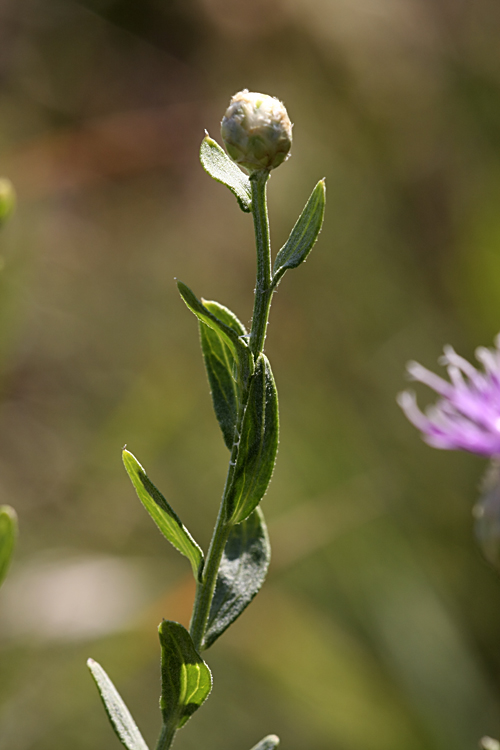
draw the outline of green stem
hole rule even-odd
[[[162,728],[161,732],[156,745],[156,750],[169,750],[172,743],[177,730],[174,724],[170,726],[165,724]]]
[[[249,345],[255,359],[263,351],[273,290],[271,283],[272,279],[271,260],[271,249],[267,205],[266,187],[270,174],[267,170],[252,174],[250,179],[252,190],[252,209],[254,221],[257,255],[257,275],[252,323]]]
[[[232,485],[234,471],[238,454],[240,436],[243,419],[248,402],[249,382],[246,381],[239,406],[237,422],[225,486],[218,517],[205,563],[202,580],[198,582],[190,628],[190,633],[197,651],[201,649],[209,615],[221,559],[232,525],[226,521],[226,501]],[[267,208],[266,185],[269,178],[269,171],[256,172],[251,176],[252,194],[252,209],[254,220],[257,254],[257,275],[254,308],[249,345],[255,360],[264,348],[270,306],[273,293],[271,267],[271,251]]]

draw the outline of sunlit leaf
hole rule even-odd
[[[208,648],[239,616],[258,592],[264,581],[270,561],[270,547],[266,525],[260,508],[256,508],[247,519],[233,527],[225,547],[220,566],[204,639],[204,647]]]
[[[295,268],[306,259],[316,241],[322,226],[324,216],[326,192],[325,191],[325,180],[320,180],[314,189],[287,241],[278,253],[275,260],[273,271],[273,286],[276,285],[286,270]]]
[[[0,585],[4,579],[10,564],[17,535],[17,515],[12,507],[5,505],[0,507]]]
[[[279,745],[280,740],[278,736],[273,734],[272,734],[265,737],[254,746],[251,750],[272,750]]]
[[[226,446],[231,449],[234,439],[234,434],[237,418],[240,394],[240,386],[238,374],[238,362],[235,358],[232,350],[226,343],[224,339],[217,331],[200,321],[199,325],[202,349],[212,394],[214,409],[221,428]],[[204,307],[211,312],[221,321],[233,329],[239,336],[246,335],[245,328],[231,311],[216,302],[203,300]]]
[[[229,324],[215,315],[202,301],[198,299],[187,285],[179,281],[177,285],[182,298],[189,309],[195,314],[199,321],[205,324],[221,337],[224,343],[230,350],[234,359],[238,364],[240,378],[243,382],[251,375],[254,369],[253,358],[245,338],[239,331],[237,325],[238,319],[224,307],[231,316],[231,323]]]
[[[226,499],[226,516],[229,521],[239,523],[249,516],[265,494],[272,475],[277,451],[279,433],[277,392],[270,365],[265,355],[261,354],[257,362],[255,372],[252,378],[249,390],[248,403],[242,423],[239,447],[230,488]]]
[[[219,144],[207,134],[202,142],[200,150],[200,158],[202,165],[208,174],[217,181],[227,186],[236,197],[241,209],[246,212],[251,212],[252,208],[251,199],[251,186],[249,178],[241,170],[229,157]]]
[[[149,479],[144,469],[134,456],[127,450],[123,450],[122,456],[125,468],[143,505],[160,530],[176,549],[188,558],[191,564],[195,578],[199,575],[203,561],[203,552],[161,493]]]
[[[88,659],[87,664],[98,689],[108,717],[117,736],[120,740],[127,750],[148,750],[148,747],[123,700],[110,679],[104,670],[97,662],[92,659]]]
[[[161,661],[162,691],[160,703],[164,724],[173,729],[181,728],[206,699],[210,693],[212,686],[212,678],[210,670],[195,649],[191,637],[186,629],[179,623],[164,620],[159,627],[159,631],[161,647]]]

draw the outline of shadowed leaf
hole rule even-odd
[[[227,496],[226,518],[234,523],[239,523],[249,516],[265,494],[272,475],[277,451],[279,433],[277,392],[270,365],[265,354],[260,354],[255,371],[250,384],[248,402],[241,429],[240,442],[232,482]]]
[[[213,401],[214,409],[221,428],[226,446],[231,449],[234,439],[234,434],[237,418],[240,393],[241,389],[238,374],[238,362],[223,336],[200,320],[199,324],[201,343]],[[204,307],[211,312],[222,322],[232,328],[240,336],[247,335],[244,327],[232,312],[217,302],[209,301],[203,301]]]
[[[233,527],[225,547],[220,566],[204,639],[204,648],[210,647],[215,641],[239,616],[258,592],[264,581],[270,561],[270,546],[264,517],[260,508],[256,508],[247,519]]]

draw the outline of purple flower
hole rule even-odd
[[[449,346],[444,348],[444,356],[438,361],[447,367],[450,383],[415,362],[408,363],[407,369],[411,379],[424,383],[438,393],[441,397],[435,405],[426,409],[425,415],[418,407],[414,393],[407,391],[398,395],[398,402],[408,418],[422,433],[423,439],[431,446],[442,449],[459,449],[490,457],[500,457],[500,333],[495,340],[496,349],[481,347],[476,350],[476,358],[482,364],[484,372],[478,370]]]

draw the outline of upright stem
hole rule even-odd
[[[257,275],[252,323],[249,345],[255,359],[263,351],[266,334],[270,307],[273,291],[271,284],[272,275],[271,266],[271,249],[267,205],[266,185],[270,175],[268,171],[253,173],[250,179],[252,190],[252,204],[257,254]]]
[[[190,632],[196,651],[201,648],[209,615],[221,559],[232,525],[226,518],[225,513],[226,499],[232,483],[238,452],[241,427],[248,400],[249,383],[246,383],[241,398],[227,477],[218,517],[207,556],[202,578],[198,583],[190,628]],[[270,306],[273,290],[271,286],[271,250],[267,209],[266,186],[269,176],[269,171],[256,172],[251,176],[252,196],[252,203],[257,253],[257,275],[254,308],[249,345],[255,360],[264,348]],[[167,745],[158,745],[157,750],[167,750]]]

